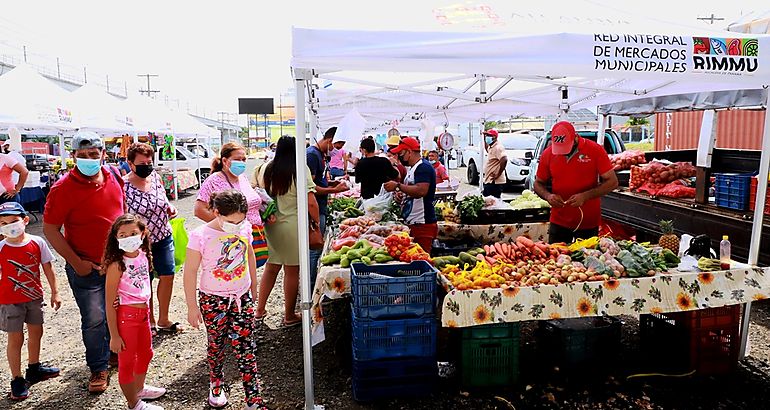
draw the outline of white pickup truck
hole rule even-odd
[[[518,133],[500,133],[498,139],[498,143],[502,143],[506,151],[508,163],[506,166],[506,177],[509,184],[524,185],[529,175],[530,170],[529,166],[533,157],[533,153],[538,142],[538,138],[528,133],[516,132]],[[468,146],[462,152],[463,160],[467,167],[467,179],[469,184],[478,186],[479,182],[481,169],[480,146]]]
[[[190,169],[195,171],[196,179],[204,180],[209,176],[212,158],[200,158],[185,147],[177,145],[176,148],[176,165],[177,169]],[[169,158],[163,154],[163,147],[160,147],[155,153],[154,165],[161,166],[171,169],[173,169],[173,158]]]

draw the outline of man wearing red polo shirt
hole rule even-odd
[[[91,373],[89,393],[103,393],[108,388],[108,368],[110,355],[109,338],[105,313],[105,276],[100,274],[100,266],[108,234],[115,219],[124,213],[124,201],[123,182],[117,169],[103,165],[105,157],[104,145],[100,136],[92,132],[78,132],[72,139],[73,156],[77,166],[53,185],[47,198],[43,219],[43,232],[52,246],[66,261],[65,268],[68,280],[81,315],[81,326],[83,341],[86,348],[86,361]]]
[[[534,186],[535,192],[552,206],[550,221],[549,238],[550,243],[572,243],[575,239],[597,236],[601,217],[601,209],[600,198],[615,189],[619,184],[612,165],[605,150],[595,142],[578,136],[572,124],[563,120],[554,125],[551,131],[551,145],[545,149],[541,156]],[[545,186],[549,181],[552,186],[552,192]]]

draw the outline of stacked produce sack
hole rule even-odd
[[[679,162],[668,164],[658,161],[654,161],[644,166],[632,166],[629,187],[632,191],[645,192],[652,196],[660,196],[676,198],[695,198],[695,188],[688,186],[690,185],[688,179],[696,176],[696,168],[691,164],[687,162]]]

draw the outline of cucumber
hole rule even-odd
[[[476,266],[475,265],[478,260],[475,257],[470,254],[466,252],[461,252],[459,255],[459,259],[462,264],[466,263],[472,266]]]

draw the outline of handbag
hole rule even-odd
[[[252,246],[255,256],[256,263],[256,267],[258,268],[266,264],[268,260],[268,247],[264,229],[261,225],[252,225]]]
[[[170,222],[172,229],[172,234],[174,245],[174,252],[175,269],[178,271],[184,264],[186,257],[186,252],[188,241],[188,236],[184,226],[185,222],[185,218],[178,218],[171,219]]]
[[[309,216],[309,245],[310,249],[317,250],[323,249],[324,245],[324,239],[323,234],[321,231],[319,223]]]

